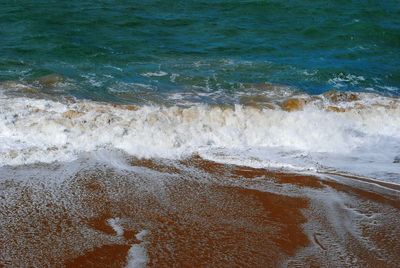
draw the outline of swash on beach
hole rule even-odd
[[[400,132],[400,1],[75,1],[1,1],[0,5],[0,177],[2,244],[11,244],[1,249],[0,263],[10,267],[23,266],[103,265],[132,266],[223,266],[263,266],[264,257],[273,261],[267,265],[371,266],[378,265],[393,267],[399,258],[393,252],[400,247],[398,239],[392,238],[399,234]],[[300,204],[291,220],[279,220],[276,226],[297,225],[295,229],[275,233],[280,237],[290,234],[286,241],[297,241],[295,245],[269,243],[272,237],[254,238],[256,229],[265,234],[270,225],[263,222],[260,227],[255,206],[245,200],[256,196],[267,210],[280,202]],[[212,249],[209,242],[202,242],[215,256],[199,249],[199,256],[187,249],[190,243],[196,249],[200,229],[208,230],[204,237],[221,234],[214,227],[224,225],[216,219],[225,216],[229,232],[238,245],[222,257],[223,248],[229,239]],[[182,240],[156,236],[169,230],[160,227],[159,216],[173,221],[172,228],[194,230]],[[182,202],[200,202],[198,196],[182,201],[194,191],[204,192],[206,212],[196,215],[200,208],[181,208]],[[187,226],[170,217],[174,206],[177,211],[204,227]],[[229,216],[229,203],[238,210],[255,209],[254,215]],[[379,226],[384,223],[394,227],[394,233],[377,239]],[[51,250],[43,238],[45,232],[60,250]],[[224,199],[221,212],[213,206]],[[123,204],[140,204],[138,208],[125,208]],[[268,248],[273,255],[263,256],[263,248]],[[239,252],[252,252],[247,260]],[[50,219],[46,224],[35,221],[43,218]],[[377,203],[367,208],[366,199]],[[235,229],[239,223],[244,228],[242,233]],[[366,258],[367,249],[376,252]],[[106,211],[99,209],[102,205],[111,207]],[[293,209],[285,206],[278,211]],[[387,210],[385,217],[378,213]],[[216,218],[206,220],[213,213]],[[251,217],[251,224],[243,219]],[[329,250],[327,244],[336,245]]]

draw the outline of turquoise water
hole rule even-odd
[[[348,91],[372,91],[392,96],[400,96],[400,1],[394,1],[86,1],[3,1],[0,6],[0,81],[13,80],[29,81],[41,76],[55,73],[61,75],[70,82],[64,93],[77,97],[118,102],[152,101],[150,96],[163,93],[216,92],[213,97],[200,97],[201,102],[224,102],[223,96],[228,96],[262,83],[275,83],[289,86],[310,94],[319,94],[333,88]]]

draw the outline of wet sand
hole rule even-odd
[[[48,184],[45,180],[17,180],[11,177],[2,177],[0,181],[1,205],[1,265],[7,267],[35,266],[40,267],[123,267],[133,260],[130,252],[135,245],[143,249],[142,254],[148,267],[311,267],[396,267],[400,261],[400,193],[398,187],[388,184],[377,184],[336,175],[322,174],[318,176],[283,172],[214,163],[197,157],[180,161],[131,159],[130,164],[132,169],[123,171],[103,166],[81,169],[69,178]],[[137,234],[144,231],[145,235],[138,238]]]

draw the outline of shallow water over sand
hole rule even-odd
[[[165,159],[142,160],[136,158],[126,159],[125,165],[116,167],[100,163],[94,164],[89,160],[57,165],[38,165],[3,169],[1,180],[1,226],[1,262],[7,267],[27,265],[61,267],[112,265],[120,267],[135,261],[153,267],[176,265],[181,266],[277,266],[283,264],[290,267],[301,265],[356,267],[395,267],[399,261],[397,253],[400,249],[398,238],[400,210],[399,187],[356,180],[335,175],[314,176],[215,163],[196,157],[178,161]]]

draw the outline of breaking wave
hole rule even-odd
[[[195,154],[221,161],[234,161],[244,164],[252,164],[277,167],[292,167],[314,169],[326,167],[374,176],[398,176],[399,165],[396,160],[400,154],[400,107],[399,100],[370,94],[340,93],[336,92],[313,97],[309,96],[287,99],[278,103],[223,106],[216,106],[197,104],[187,107],[152,105],[137,106],[129,105],[116,105],[91,101],[61,101],[20,97],[0,97],[0,165],[20,165],[40,162],[49,163],[56,161],[71,161],[77,159],[82,153],[100,150],[118,150],[137,157],[179,158]]]

